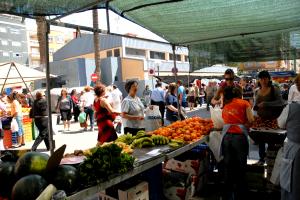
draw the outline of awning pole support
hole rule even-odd
[[[4,90],[5,85],[7,81],[8,77],[12,67],[12,63],[10,63],[10,67],[6,77],[3,84],[1,91],[1,96]]]
[[[106,16],[107,28],[107,32],[109,35],[110,31],[110,25],[109,10],[109,1],[107,1],[106,4]]]
[[[44,51],[45,49],[46,55],[46,83],[47,101],[47,105],[48,123],[48,134],[50,146],[50,154],[52,155],[54,152],[55,146],[55,142],[53,139],[53,134],[52,119],[51,100],[51,96],[50,89],[51,91],[50,82],[50,73],[49,54],[49,41],[50,25],[49,21],[46,21],[46,31],[45,37],[46,45]]]
[[[12,63],[11,66],[11,67],[15,67],[15,68],[23,82],[26,88],[30,94],[33,100],[34,98],[26,83],[18,69],[15,64],[16,63]]]
[[[176,86],[177,98],[177,103],[178,115],[178,119],[181,120],[181,106],[179,101],[178,88],[179,88],[178,86],[177,71],[178,71],[177,68],[176,63],[177,65],[176,60],[176,51],[175,53],[176,45],[174,44],[172,44],[173,57],[174,67],[174,72],[175,72],[174,74]]]

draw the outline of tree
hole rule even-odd
[[[45,52],[46,45],[46,41],[45,37],[46,33],[46,27],[47,25],[45,16],[39,16],[36,18],[37,30],[37,36],[39,45],[40,61],[40,67],[41,65],[42,69],[45,69],[46,63],[46,50]]]
[[[100,50],[99,45],[100,43],[99,38],[99,34],[97,30],[99,29],[98,15],[98,11],[97,9],[93,9],[93,20],[94,38],[94,49],[95,65],[96,65],[95,72],[98,76],[99,77],[96,83],[100,83],[101,81],[101,77],[100,60]]]

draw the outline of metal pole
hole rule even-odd
[[[106,14],[107,28],[107,33],[110,33],[110,25],[109,10],[109,1],[107,1],[106,4]]]
[[[177,73],[178,69],[177,71],[176,60],[176,56],[175,51],[176,47],[173,43],[172,47],[173,55],[174,68],[175,72],[174,74],[176,86],[176,90],[178,94],[178,85],[177,81],[178,81],[177,77]],[[179,120],[181,120],[181,107],[179,101],[179,96],[177,93],[177,103],[178,101],[177,105],[178,113]]]
[[[17,67],[16,67],[14,63],[12,63],[11,67],[15,67],[15,68],[20,76],[20,77],[25,85],[26,88],[29,92],[33,100],[34,98],[26,83],[23,78]]]
[[[1,96],[4,90],[4,88],[8,78],[12,65],[12,62],[10,66],[10,67],[4,82],[1,90]]]
[[[54,152],[55,146],[55,142],[53,139],[53,134],[52,119],[51,100],[51,96],[50,89],[51,91],[50,82],[50,73],[49,54],[49,38],[50,28],[50,24],[47,20],[46,22],[46,32],[45,37],[46,45],[44,51],[45,49],[46,55],[46,86],[47,98],[47,102],[48,108],[47,106],[48,120],[48,133],[50,145],[50,154],[52,155]]]
[[[297,74],[297,59],[296,61],[297,55],[297,51],[295,47],[294,52],[294,70]]]

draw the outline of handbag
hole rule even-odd
[[[57,114],[56,124],[59,125],[61,120],[60,115],[61,114]]]
[[[206,142],[207,144],[211,150],[217,162],[220,162],[223,158],[222,154],[221,156],[220,148],[222,144],[222,136],[221,132],[216,131],[212,131],[214,132],[211,132],[207,140],[209,140]]]

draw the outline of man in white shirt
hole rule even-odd
[[[162,122],[162,126],[164,126],[164,121],[165,105],[165,93],[163,89],[162,88],[162,84],[163,83],[159,82],[156,84],[156,88],[152,91],[151,96],[151,105],[155,105],[159,106],[160,114],[161,112]]]
[[[111,93],[112,99],[112,107],[119,112],[121,112],[121,104],[123,97],[122,93],[121,92],[117,87],[118,86],[113,85],[112,87],[113,89]]]
[[[291,86],[289,91],[288,100],[289,103],[293,102],[297,102],[300,101],[300,93],[297,86],[299,84],[300,86],[300,75],[298,75],[295,80],[295,84]]]

